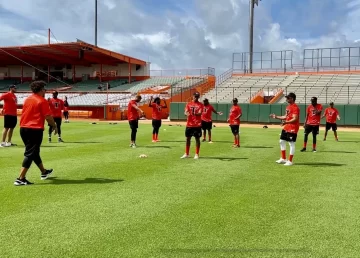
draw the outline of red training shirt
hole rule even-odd
[[[307,113],[308,117],[306,123],[308,125],[320,125],[321,115],[321,112],[320,113],[320,114],[316,114],[316,111],[323,111],[322,110],[323,108],[321,104],[318,104],[314,107],[313,105],[309,105],[307,109]]]
[[[132,106],[135,105],[137,106],[137,102],[135,100],[131,100],[128,105],[128,112],[127,110],[128,119],[129,121],[138,120],[139,118],[139,114],[137,110]]]
[[[191,101],[193,102],[188,103],[185,108],[185,111],[189,112],[189,114],[187,117],[187,127],[201,127],[202,123],[201,122],[201,115],[203,111],[204,106],[201,102],[197,102]]]
[[[60,99],[51,98],[49,101],[50,109],[52,113],[52,116],[56,118],[61,118],[62,116],[62,111],[64,108],[64,101]]]
[[[201,117],[202,121],[208,122],[212,122],[212,114],[215,110],[212,105],[207,105],[205,106],[204,104],[203,112]]]
[[[152,108],[152,119],[155,120],[161,120],[162,108],[162,106],[157,104],[158,103],[153,103],[151,104]]]
[[[51,112],[48,101],[46,100],[42,97],[36,94],[33,94],[26,98],[23,105],[22,113],[20,121],[20,127],[23,128],[40,129],[44,130],[44,127],[45,117],[51,115]]]
[[[17,98],[15,94],[11,92],[9,92],[2,94],[0,97],[0,101],[4,101],[4,115],[18,116],[17,115]]]
[[[329,107],[325,109],[325,113],[324,113],[326,118],[326,122],[331,123],[336,123],[337,116],[339,115],[338,109]]]
[[[231,125],[240,125],[240,117],[239,117],[242,113],[241,107],[238,105],[233,105],[231,109],[230,108],[229,123]]]
[[[287,132],[289,133],[293,133],[297,134],[299,130],[300,124],[299,115],[300,117],[300,109],[297,104],[293,103],[295,104],[289,104],[286,108],[286,117],[285,121],[288,121],[292,120],[294,115],[297,115],[298,117],[297,121],[296,121],[293,123],[289,124],[285,124],[283,129]]]

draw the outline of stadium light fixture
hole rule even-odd
[[[254,22],[254,11],[255,5],[258,6],[259,2],[259,0],[249,0],[250,13],[249,18],[249,73],[252,73],[253,69],[253,40]]]

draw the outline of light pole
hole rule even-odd
[[[254,21],[254,11],[255,3],[257,7],[258,5],[259,0],[249,0],[249,6],[250,10],[249,19],[249,73],[252,73],[253,69],[253,39]]]
[[[97,46],[97,9],[98,3],[97,5],[97,0],[95,0],[95,46]]]

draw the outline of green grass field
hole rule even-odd
[[[166,258],[176,257],[359,257],[360,249],[360,198],[359,133],[339,132],[340,142],[335,142],[330,134],[327,142],[319,141],[317,153],[300,153],[303,137],[300,131],[293,167],[285,167],[274,162],[279,158],[279,129],[241,129],[241,149],[231,149],[232,137],[229,128],[216,127],[213,131],[214,144],[202,143],[200,160],[179,160],[184,152],[184,127],[163,125],[160,134],[161,143],[151,143],[151,126],[140,124],[137,149],[129,149],[130,132],[127,124],[110,125],[106,123],[91,125],[87,122],[75,122],[63,125],[63,144],[53,143],[48,145],[46,137],[41,151],[45,167],[54,169],[53,179],[42,181],[35,165],[29,170],[28,179],[36,184],[30,186],[14,187],[13,182],[18,175],[24,151],[17,127],[13,141],[20,146],[0,149],[0,257],[146,257]],[[139,154],[147,154],[148,158],[140,159]],[[191,149],[193,157],[194,144]]]

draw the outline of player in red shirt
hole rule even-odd
[[[49,101],[50,109],[52,113],[52,117],[53,117],[57,127],[58,135],[58,142],[63,142],[62,138],[61,137],[61,132],[62,114],[62,110],[64,110],[64,101],[58,98],[58,93],[59,92],[55,91],[53,93],[53,99],[52,97]],[[48,140],[50,144],[51,142],[51,133],[52,133],[54,129],[49,123],[49,131]]]
[[[65,123],[69,123],[69,111],[68,113],[69,109],[69,104],[67,98],[67,96],[65,96],[64,104],[64,108],[63,113],[65,119]]]
[[[233,106],[231,107],[228,120],[227,120],[229,123],[229,125],[234,136],[234,143],[233,147],[235,148],[239,148],[240,146],[240,135],[239,137],[240,131],[240,117],[242,116],[242,112],[241,108],[238,104],[238,99],[236,98],[235,97],[232,101]]]
[[[164,105],[161,105],[161,101],[159,97],[156,97],[154,100],[152,96],[149,102],[149,107],[153,108],[152,109],[152,123],[153,129],[152,138],[152,142],[156,142],[160,141],[158,139],[159,130],[161,126],[162,120],[161,121],[162,109],[167,109],[167,105],[165,99],[163,99]]]
[[[295,104],[296,96],[294,93],[289,93],[286,97],[288,104],[286,108],[286,112],[284,116],[278,116],[274,114],[270,114],[270,118],[282,120],[281,126],[283,126],[283,129],[281,133],[280,140],[281,158],[275,162],[279,164],[284,164],[285,166],[289,166],[293,165],[293,157],[295,153],[295,144],[300,125],[299,121],[300,111],[299,107]],[[286,142],[289,142],[290,148],[290,153],[289,158],[290,159],[286,160]]]
[[[217,112],[212,105],[211,106],[208,99],[203,99],[205,100],[203,101],[204,107],[203,112],[201,117],[202,121],[203,138],[203,142],[207,141],[206,140],[206,131],[208,131],[209,143],[212,143],[211,133],[212,127],[212,113],[219,114],[217,115],[222,115],[222,112]]]
[[[23,105],[22,114],[20,121],[20,134],[25,146],[24,158],[20,174],[13,184],[16,186],[23,186],[33,184],[26,179],[26,175],[33,161],[37,165],[41,172],[41,179],[44,180],[48,178],[54,170],[50,169],[48,170],[44,168],[42,160],[40,156],[40,149],[43,137],[44,125],[45,119],[54,129],[55,135],[57,132],[57,127],[51,115],[51,111],[49,107],[48,101],[44,98],[46,90],[45,87],[46,83],[42,81],[36,81],[30,84],[30,87],[33,94],[26,98]]]
[[[0,96],[0,101],[4,101],[4,105],[3,109],[4,115],[4,128],[2,134],[2,142],[0,143],[0,147],[4,147],[17,146],[11,142],[14,129],[16,127],[17,123],[17,98],[15,94],[17,89],[15,85],[13,85],[9,87],[9,92],[5,93]],[[6,140],[6,136],[7,138],[7,143]]]
[[[185,154],[181,157],[182,159],[190,157],[189,156],[191,142],[191,138],[194,137],[196,141],[196,150],[195,154],[194,159],[198,159],[199,157],[200,145],[200,139],[202,135],[202,127],[201,129],[202,123],[201,116],[203,112],[204,105],[199,101],[200,95],[200,93],[196,92],[193,95],[193,100],[186,105],[185,110],[185,114],[187,117],[187,121],[185,133],[186,139],[186,147]]]
[[[313,137],[313,152],[316,152],[316,146],[317,140],[316,138],[319,133],[320,122],[321,118],[322,109],[323,109],[322,105],[317,103],[317,98],[312,96],[311,101],[311,105],[308,106],[307,111],[306,117],[304,125],[305,132],[304,137],[304,144],[303,149],[300,151],[305,153],[309,134],[312,133]]]
[[[327,134],[330,129],[332,129],[333,130],[336,141],[338,141],[337,128],[337,126],[336,119],[340,120],[340,118],[338,110],[335,107],[334,109],[334,104],[332,101],[330,104],[330,107],[326,108],[324,113],[322,117],[321,118],[327,117],[326,118],[326,128],[324,137],[324,141],[326,141]]]
[[[141,100],[143,98],[139,95],[137,95],[135,99],[131,100],[128,104],[128,108],[127,113],[129,123],[131,130],[131,140],[130,147],[135,148],[136,148],[136,137],[138,125],[138,121],[140,117],[139,114],[140,112],[143,117],[144,113],[145,112],[140,109],[137,105]]]

